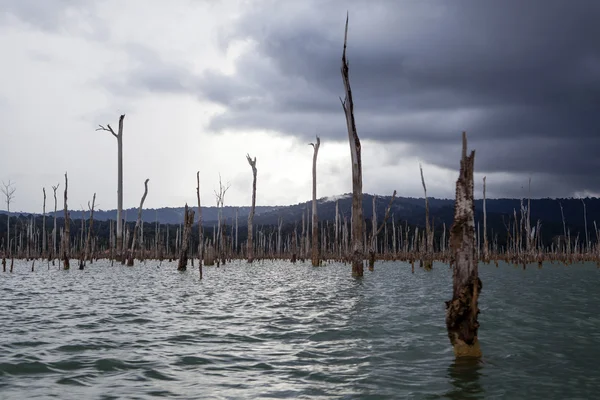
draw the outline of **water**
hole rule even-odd
[[[131,268],[98,262],[83,270],[63,271],[37,263],[33,274],[29,263],[17,263],[13,274],[0,272],[0,399],[39,399],[180,398],[249,399],[257,398],[430,399],[506,398],[513,399],[591,399],[600,391],[598,360],[600,353],[600,297],[598,293],[599,269],[592,265],[530,267],[526,270],[509,266],[480,265],[483,288],[480,300],[480,339],[485,360],[479,364],[455,364],[444,324],[444,301],[451,298],[451,274],[447,266],[436,264],[430,273],[416,267],[414,276],[406,263],[380,263],[360,281],[350,277],[350,267],[334,263],[321,268],[283,262],[257,264],[233,263],[220,268],[205,268],[205,279],[200,282],[195,268],[179,274],[173,264],[151,262]]]

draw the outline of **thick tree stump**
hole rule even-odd
[[[456,195],[454,219],[450,234],[450,241],[451,255],[450,264],[453,269],[453,295],[452,300],[446,302],[446,323],[449,337],[456,357],[481,357],[481,351],[477,335],[479,326],[477,318],[479,313],[478,304],[478,298],[483,285],[478,277],[478,261],[476,256],[473,189],[473,176],[475,152],[473,151],[467,157],[467,142],[466,133],[463,132],[463,143],[460,173],[456,186]]]

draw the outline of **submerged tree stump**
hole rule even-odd
[[[189,240],[193,223],[194,223],[194,211],[189,209],[186,203],[184,213],[184,227],[183,232],[182,243],[180,249],[178,268],[179,271],[184,271],[187,269]]]
[[[478,276],[478,261],[476,256],[473,183],[475,151],[467,157],[467,142],[466,133],[463,132],[462,156],[460,166],[460,174],[456,184],[456,195],[454,215],[454,220],[450,234],[450,243],[451,253],[450,264],[453,269],[453,295],[452,300],[446,302],[446,323],[449,337],[456,357],[481,357],[481,351],[477,336],[479,325],[477,318],[479,313],[478,304],[478,298],[482,288],[482,283]]]

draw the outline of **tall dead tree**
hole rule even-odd
[[[352,168],[352,185],[353,189],[352,200],[352,253],[351,257],[352,263],[352,275],[356,277],[362,277],[364,273],[364,269],[363,262],[364,258],[363,251],[363,244],[364,226],[362,200],[362,173],[361,146],[356,127],[354,115],[354,108],[350,83],[349,78],[349,69],[346,56],[348,25],[348,14],[347,16],[345,29],[341,71],[342,78],[345,90],[345,100],[340,99],[346,119],[350,149]]]
[[[450,245],[451,251],[450,264],[453,270],[453,295],[452,300],[446,302],[446,323],[449,337],[456,357],[481,357],[481,351],[477,335],[479,326],[478,319],[478,298],[482,287],[482,283],[478,276],[478,263],[475,246],[475,237],[473,180],[475,151],[472,151],[467,157],[467,141],[466,132],[462,134],[462,155],[460,165],[460,173],[456,185],[456,197],[454,211],[454,219],[450,234]]]
[[[63,244],[62,242],[63,267],[65,270],[70,268],[70,263],[69,259],[70,255],[70,218],[68,210],[67,202],[68,184],[68,180],[67,173],[65,173],[65,178],[64,201],[64,216],[65,220],[64,223]]]
[[[59,186],[59,184],[55,185],[57,186],[52,186],[54,199],[54,213],[52,237],[53,244],[51,245],[53,246],[52,251],[52,263],[54,266],[54,261],[57,257],[58,252],[57,245],[57,197],[56,193]]]
[[[485,263],[489,263],[490,259],[489,258],[489,246],[487,236],[487,223],[486,200],[486,178],[484,175],[483,180],[483,247],[483,259]]]
[[[3,194],[4,194],[5,200],[7,207],[7,238],[6,242],[8,246],[8,251],[7,253],[10,259],[12,256],[12,252],[10,242],[10,204],[14,198],[14,194],[16,191],[16,187],[14,187],[14,183],[9,180],[8,183],[2,182],[3,186],[1,189]]]
[[[386,224],[389,217],[390,211],[395,198],[397,193],[395,189],[385,212],[384,220],[377,230],[376,219],[377,218],[373,217],[374,225],[373,231],[372,233],[370,242],[369,261],[369,270],[372,271],[374,270],[375,257],[376,251],[376,239],[379,234]]]
[[[316,139],[316,143],[310,143],[314,150],[313,154],[312,171],[312,249],[311,258],[313,266],[319,266],[320,264],[319,248],[318,237],[318,226],[317,203],[317,174],[316,170],[317,158],[320,145],[320,139],[317,135]]]
[[[427,270],[431,270],[433,262],[433,254],[434,250],[433,245],[433,238],[429,215],[429,204],[422,166],[420,164],[420,171],[425,200],[425,244],[424,267]]]
[[[256,196],[256,183],[257,179],[256,156],[253,160],[247,153],[247,160],[252,169],[253,176],[252,195],[252,200],[251,209],[248,218],[248,227],[247,250],[247,258],[248,262],[252,262],[254,258],[253,251],[253,221],[255,212]]]
[[[198,213],[198,226],[199,244],[198,248],[199,266],[199,274],[201,280],[203,275],[202,267],[204,256],[203,232],[202,221],[202,214],[201,203],[200,190],[199,171],[197,171],[197,185],[196,192],[197,190]]]
[[[216,241],[217,247],[217,259],[218,257],[217,266],[221,265],[219,263],[225,264],[225,253],[224,228],[222,219],[222,212],[224,205],[225,194],[230,187],[230,183],[227,183],[227,186],[223,186],[220,174],[219,175],[219,191],[214,191],[215,194],[218,212],[218,220]]]
[[[122,114],[119,119],[118,131],[116,134],[109,123],[105,127],[101,125],[95,130],[97,131],[101,130],[110,132],[117,140],[118,161],[118,174],[117,197],[117,214],[116,255],[117,261],[121,261],[123,254],[123,228],[122,223],[123,195],[123,155],[122,151],[123,147],[123,122],[126,115]]]
[[[186,202],[184,214],[184,224],[182,238],[182,242],[180,248],[178,267],[178,271],[185,271],[187,268],[188,254],[188,250],[190,239],[191,230],[194,222],[194,211],[189,209]]]
[[[96,193],[94,193],[91,205],[88,201],[88,207],[90,211],[90,216],[88,229],[86,241],[85,245],[84,258],[84,263],[92,260],[91,251],[91,242],[93,226],[94,218],[93,220],[94,213],[95,201]]]
[[[139,231],[143,228],[141,224],[143,207],[148,191],[148,183],[149,179],[146,179],[144,183],[144,193],[141,199],[140,205],[138,209],[138,214],[133,234],[133,238],[130,250],[128,255],[127,264],[129,267],[134,265],[135,252],[136,244],[138,240],[138,235]]]
[[[46,256],[47,246],[46,223],[46,192],[44,187],[43,190],[43,207],[42,228],[42,252],[41,257],[43,258]]]

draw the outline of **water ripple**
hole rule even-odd
[[[38,268],[32,274],[29,263],[15,262],[15,272],[0,274],[0,319],[3,323],[0,338],[0,399],[58,398],[62,399],[179,398],[247,399],[256,398],[434,399],[505,398],[593,398],[600,389],[596,375],[600,336],[600,296],[596,295],[599,270],[591,265],[545,265],[543,269],[480,266],[484,287],[481,298],[480,335],[485,358],[480,362],[455,362],[447,337],[444,320],[444,302],[451,296],[451,270],[438,263],[430,273],[417,268],[412,275],[410,264],[383,262],[361,280],[351,279],[349,266],[334,263],[317,269],[307,263],[261,262],[252,265],[235,261],[219,268],[205,267],[205,280],[199,281],[195,267],[184,273],[176,272],[176,264],[148,261],[133,268],[96,261],[83,271]]]

